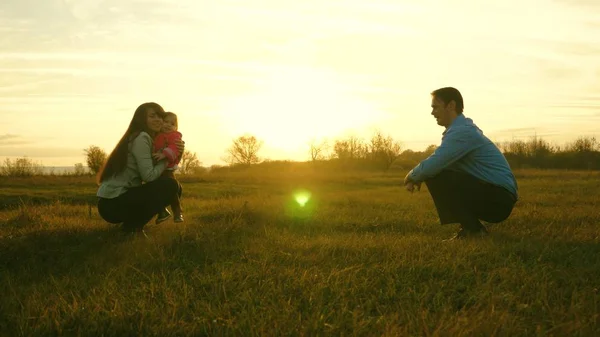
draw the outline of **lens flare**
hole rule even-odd
[[[294,197],[299,206],[304,207],[306,204],[310,199],[311,194],[308,192],[297,192]]]

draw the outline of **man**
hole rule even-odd
[[[445,127],[441,144],[434,153],[411,170],[404,179],[404,185],[409,192],[420,189],[421,183],[425,183],[432,197],[440,219],[441,224],[460,223],[460,231],[451,239],[460,239],[470,236],[480,236],[489,233],[480,220],[495,223],[501,222],[508,218],[518,198],[517,183],[507,161],[500,151],[471,120],[463,115],[464,100],[457,88],[445,87],[432,92],[432,115],[436,118],[438,125]]]

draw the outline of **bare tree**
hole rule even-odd
[[[570,144],[566,145],[568,149],[574,152],[584,153],[589,152],[593,152],[600,144],[595,137],[581,136]]]
[[[361,139],[353,135],[351,135],[344,139],[340,140],[336,140],[334,144],[334,157],[343,160],[364,158],[367,151],[366,146]]]
[[[386,168],[390,166],[401,153],[401,147],[400,143],[396,141],[390,136],[385,136],[382,132],[378,130],[373,135],[368,146],[369,148],[369,155],[371,160]]]
[[[90,170],[93,174],[97,174],[104,164],[107,159],[107,153],[99,147],[94,145],[90,145],[87,149],[84,150],[86,157],[86,163]]]
[[[202,168],[202,164],[197,157],[197,155],[194,151],[194,154],[187,150],[185,150],[182,155],[181,159],[178,165],[178,172],[183,175],[198,173]]]
[[[228,156],[225,160],[227,162],[231,165],[238,164],[249,165],[259,163],[260,159],[257,154],[263,145],[263,141],[258,140],[255,136],[249,135],[245,135],[233,140],[232,146],[227,150]]]
[[[316,139],[312,138],[309,142],[309,152],[312,161],[324,160],[327,156],[327,152],[329,149],[329,145],[327,141],[325,140],[319,143],[317,143]]]
[[[434,153],[438,146],[434,144],[431,144],[427,146],[427,147],[424,151],[424,155],[429,156]]]

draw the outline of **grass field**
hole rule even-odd
[[[199,336],[245,336],[268,335],[297,336],[336,335],[435,336],[600,336],[600,172],[545,171],[517,171],[521,198],[509,221],[491,226],[491,237],[452,242],[441,242],[455,231],[457,226],[440,226],[427,190],[412,195],[400,188],[404,171],[396,174],[352,173],[340,174],[287,170],[281,172],[212,174],[183,180],[186,223],[149,225],[146,230],[147,236],[126,236],[100,218],[94,206],[95,185],[90,177],[36,177],[25,179],[0,177],[0,336]],[[294,198],[310,193],[310,198],[303,207]]]

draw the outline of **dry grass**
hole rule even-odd
[[[95,190],[91,178],[33,178],[37,182],[0,180],[0,202],[6,206],[0,212],[0,335],[13,336],[83,335],[104,336],[278,335],[499,336],[600,336],[599,298],[600,278],[600,173],[557,171],[518,171],[521,199],[510,220],[493,226],[490,238],[460,242],[443,242],[456,228],[438,225],[432,201],[425,190],[412,196],[400,188],[402,174],[329,174],[304,170],[280,172],[224,173],[184,179],[186,223],[148,226],[148,237],[123,235],[105,222],[88,205]],[[299,190],[311,191],[312,197],[303,208],[294,201],[294,193]]]

